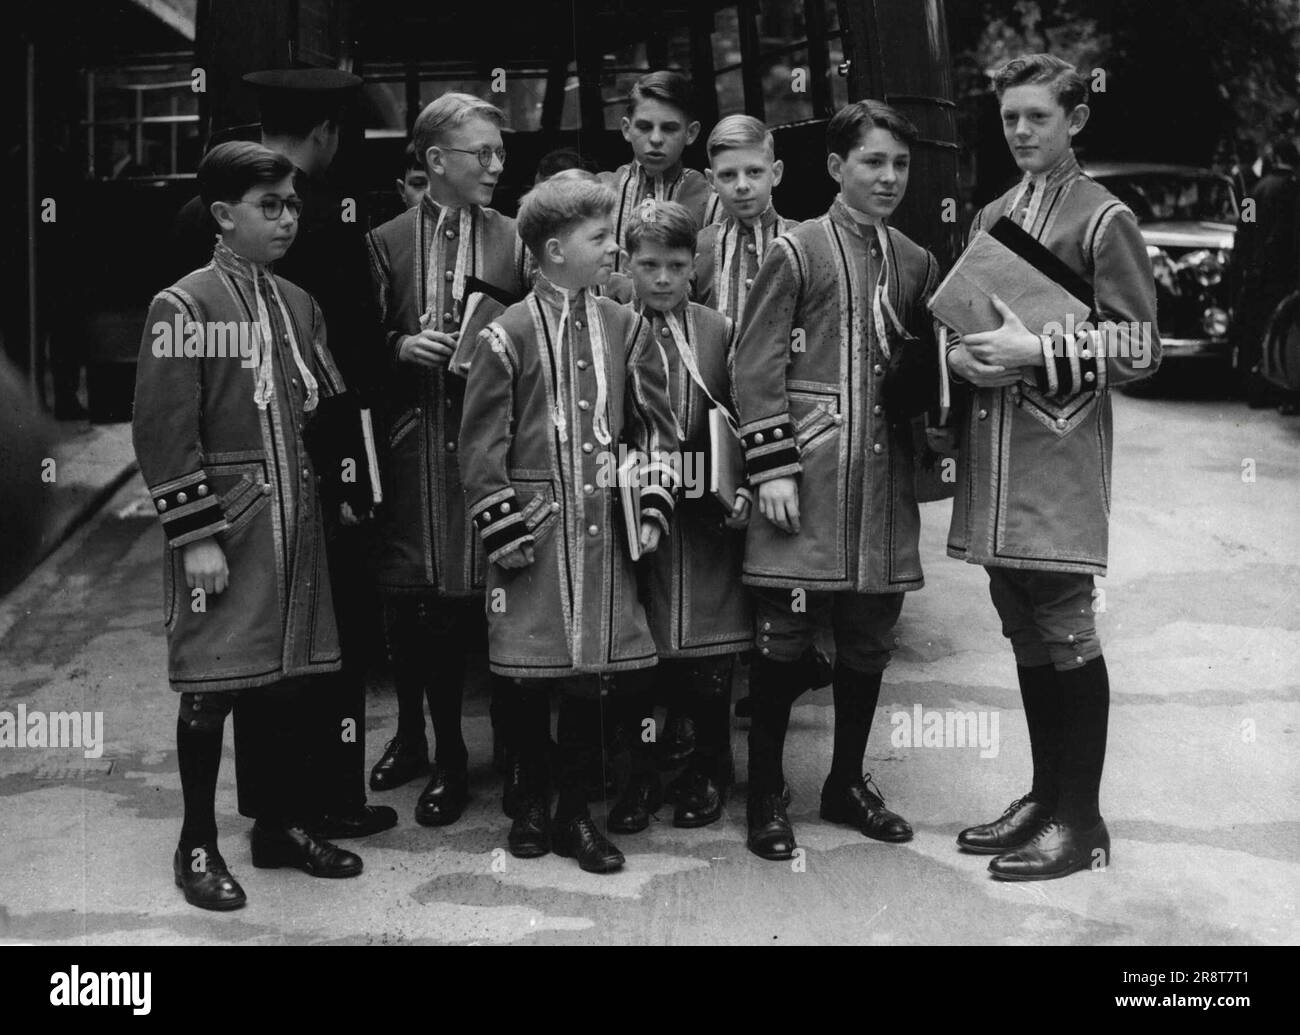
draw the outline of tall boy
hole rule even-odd
[[[323,545],[324,531],[312,463],[301,436],[319,401],[343,392],[343,383],[326,348],[322,312],[308,294],[268,269],[293,244],[301,205],[290,160],[258,144],[233,141],[211,149],[197,169],[200,192],[222,234],[209,264],[156,295],[150,308],[138,363],[133,434],[136,453],[164,530],[165,619],[171,688],[180,692],[177,746],[185,815],[174,861],[175,881],[192,905],[219,910],[239,908],[246,898],[218,851],[214,801],[226,714],[235,711],[242,812],[257,791],[251,851],[255,867],[289,865],[321,877],[354,877],[363,868],[360,858],[313,837],[307,826],[318,804],[309,759],[322,748],[310,738],[314,691],[342,665]]]
[[[652,553],[668,528],[672,509],[672,469],[658,456],[678,448],[660,349],[637,314],[593,292],[612,272],[618,245],[611,226],[615,195],[596,181],[565,177],[544,181],[525,197],[519,211],[519,232],[540,266],[532,292],[482,332],[471,363],[461,433],[460,460],[470,519],[480,533],[491,566],[488,577],[489,657],[493,672],[516,679],[517,706],[505,710],[515,727],[509,738],[523,769],[523,803],[508,837],[512,853],[523,858],[556,852],[577,858],[582,869],[606,873],[623,865],[623,855],[599,833],[587,809],[585,778],[602,745],[603,696],[620,688],[609,676],[655,665],[655,646],[641,605],[613,479],[623,444],[646,451],[660,484],[648,483],[642,493],[638,527],[641,550]],[[550,686],[560,688],[558,800],[552,834],[544,773]]]
[[[747,475],[758,488],[758,508],[748,530],[743,580],[756,588],[757,656],[749,678],[754,711],[749,740],[749,848],[764,858],[789,858],[796,845],[781,797],[781,761],[792,702],[807,685],[797,663],[820,629],[831,628],[836,643],[834,760],[821,797],[821,817],[854,825],[867,836],[888,841],[910,840],[912,829],[869,788],[862,771],[866,743],[904,594],[922,587],[909,417],[925,408],[939,381],[930,320],[924,306],[939,273],[933,256],[885,223],[900,202],[907,184],[914,127],[892,107],[863,100],[840,109],[827,126],[827,170],[841,190],[828,212],[776,239],[752,286],[733,365]]]
[[[681,688],[678,700],[695,721],[695,745],[675,799],[674,826],[700,827],[719,820],[732,774],[729,713],[735,655],[749,647],[753,634],[753,612],[740,576],[750,499],[741,494],[728,512],[704,486],[697,496],[682,496],[674,510],[669,538],[644,567],[646,607],[660,662],[656,672],[659,684]],[[627,232],[628,263],[637,301],[666,360],[672,406],[682,438],[682,456],[705,457],[709,447],[709,411],[717,406],[730,416],[731,390],[728,366],[735,325],[724,315],[687,299],[697,240],[696,223],[683,206],[669,202],[643,205]],[[610,829],[629,832],[646,828],[658,798],[658,776],[643,766],[609,816]],[[641,730],[629,730],[635,758]]]
[[[633,150],[632,161],[598,176],[616,192],[615,231],[620,248],[626,248],[626,232],[639,205],[648,198],[654,201],[676,201],[685,207],[699,227],[715,217],[717,205],[708,180],[700,171],[682,166],[683,151],[697,138],[701,124],[692,115],[694,107],[690,79],[678,72],[664,70],[650,73],[638,79],[629,92],[626,115],[621,120],[621,133]],[[606,292],[626,302],[630,297],[630,286],[620,257],[616,258],[615,277]]]
[[[1136,218],[1116,197],[1080,171],[1070,142],[1088,121],[1086,81],[1069,63],[1042,53],[1012,60],[995,77],[1006,140],[1024,176],[1018,185],[978,213],[972,230],[988,228],[1005,215],[1053,252],[1093,298],[1093,318],[1114,323],[1063,339],[1026,326],[998,301],[1005,323],[996,331],[968,336],[947,351],[948,372],[977,387],[961,437],[959,473],[947,553],[988,569],[991,595],[1013,649],[1031,743],[1032,789],[993,821],[962,831],[957,842],[969,851],[999,855],[988,866],[995,877],[1013,880],[1049,879],[1108,862],[1109,837],[1097,804],[1107,736],[1109,687],[1092,607],[1093,578],[1106,573],[1112,438],[1109,386],[1151,375],[1160,363],[1153,274]]]
[[[733,115],[723,118],[709,135],[706,147],[711,167],[705,173],[721,204],[722,218],[700,230],[695,261],[694,299],[726,315],[740,326],[757,270],[775,238],[797,226],[799,222],[778,216],[771,195],[783,177],[784,163],[775,157],[773,136],[764,123],[749,115]],[[824,655],[814,645],[803,659],[809,687],[824,686],[831,678],[830,666]],[[737,717],[752,717],[752,698],[746,697],[736,702]]]
[[[413,126],[413,144],[428,169],[429,186],[420,204],[374,230],[368,237],[387,349],[384,394],[387,453],[385,503],[379,527],[375,579],[386,596],[385,611],[399,705],[398,731],[371,773],[371,786],[380,791],[404,784],[428,766],[423,703],[427,697],[437,747],[434,771],[416,806],[416,821],[426,825],[449,825],[461,816],[468,796],[467,754],[460,727],[469,608],[481,595],[487,565],[467,523],[457,452],[464,383],[446,370],[457,342],[468,280],[472,276],[516,295],[524,293],[522,257],[512,220],[487,207],[504,167],[503,114],[491,104],[464,93],[448,93],[426,106]]]

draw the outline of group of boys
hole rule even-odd
[[[998,820],[961,832],[965,850],[997,855],[989,869],[997,878],[1046,880],[1097,865],[1110,842],[1096,805],[1106,736],[1107,682],[1091,608],[1092,576],[1104,573],[1110,480],[1109,386],[1148,373],[1097,340],[1034,334],[1000,303],[1000,329],[964,338],[937,327],[926,307],[941,277],[936,258],[888,224],[907,187],[914,128],[900,113],[874,100],[847,104],[827,125],[827,170],[840,192],[823,216],[801,224],[782,219],[771,206],[782,175],[769,130],[749,115],[723,118],[707,139],[707,176],[681,165],[701,126],[692,119],[689,81],[674,71],[645,75],[631,90],[623,130],[634,159],[612,174],[558,171],[536,184],[512,221],[489,207],[506,158],[502,114],[492,104],[450,92],[423,109],[412,130],[426,193],[406,211],[368,234],[378,318],[383,328],[373,394],[380,420],[374,448],[346,432],[321,436],[333,448],[319,452],[321,499],[336,501],[347,525],[367,516],[368,502],[323,488],[348,468],[349,450],[371,449],[383,474],[371,574],[382,595],[398,700],[398,728],[371,773],[371,789],[388,790],[423,774],[429,766],[423,706],[428,702],[437,750],[415,817],[425,826],[456,822],[469,800],[468,753],[460,730],[466,652],[476,611],[486,611],[494,725],[509,759],[504,804],[512,854],[571,856],[587,872],[612,872],[625,863],[606,833],[636,834],[672,799],[674,825],[697,828],[719,820],[734,776],[730,738],[731,687],[740,654],[749,653],[748,848],[765,859],[790,859],[796,850],[783,763],[789,713],[804,690],[831,682],[835,721],[830,773],[821,789],[820,815],[880,841],[907,841],[912,827],[887,807],[862,763],[905,592],[922,588],[913,424],[934,405],[944,379],[967,386],[965,407],[955,407],[963,450],[948,553],[986,566],[1005,635],[1012,639],[1033,747],[1033,788]],[[294,240],[298,204],[292,162],[252,143],[222,144],[208,152],[198,173],[204,203],[223,234],[210,263],[155,297],[141,352],[135,443],[168,540],[164,556],[171,685],[182,693],[177,729],[185,818],[174,870],[188,901],[203,908],[238,908],[245,896],[218,852],[212,813],[224,715],[234,708],[241,811],[254,817],[254,866],[292,865],[316,876],[354,876],[362,860],[323,839],[310,782],[333,756],[300,734],[317,674],[339,667],[313,462],[301,433],[319,400],[345,392],[327,347],[320,306],[269,269]],[[1083,175],[1069,144],[1087,118],[1082,79],[1068,64],[1043,55],[1012,61],[997,77],[1006,134],[1023,180],[977,216],[976,229],[1007,215],[1093,284],[1096,313],[1122,325],[1145,319],[1154,327],[1154,286],[1132,214]],[[158,359],[151,348],[151,327],[235,318],[253,324],[267,343],[251,373],[226,359]],[[667,700],[691,718],[693,746],[682,775],[664,788],[653,753],[655,703]],[[682,476],[702,456],[720,463],[716,429],[720,420],[737,436],[744,476],[729,508]],[[612,743],[628,756],[617,798],[602,830],[587,805]],[[245,762],[272,753],[282,776],[245,806]],[[631,452],[640,493],[620,492]],[[832,670],[815,646],[828,632],[836,645]],[[559,696],[555,743],[551,743],[551,691]]]

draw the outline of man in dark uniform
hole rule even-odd
[[[1242,392],[1250,405],[1259,408],[1281,401],[1281,394],[1255,371],[1269,319],[1281,300],[1300,286],[1300,178],[1296,177],[1300,159],[1295,142],[1283,136],[1272,145],[1272,166],[1250,192],[1255,204],[1254,219],[1238,223],[1233,254],[1242,286],[1235,307],[1235,333]]]
[[[296,168],[295,187],[304,204],[295,246],[276,265],[276,273],[303,288],[316,299],[324,315],[332,353],[355,398],[339,403],[367,411],[374,398],[373,362],[366,361],[380,326],[369,287],[369,270],[364,241],[365,219],[354,198],[344,198],[324,178],[338,150],[343,109],[361,83],[361,78],[332,68],[255,71],[242,78],[256,90],[261,115],[260,142],[291,160]],[[343,671],[332,680],[329,692],[315,699],[313,719],[329,730],[330,750],[316,768],[321,816],[313,829],[322,837],[341,838],[365,836],[394,826],[397,818],[394,808],[365,804],[365,657],[367,616],[377,614],[363,564],[365,528],[338,521],[339,508],[333,500],[325,509],[335,516],[326,529],[329,567],[344,661]],[[208,263],[218,227],[197,197],[180,209],[172,233],[176,277]],[[351,509],[358,522],[371,508],[373,479],[366,449],[343,479]],[[321,426],[356,428],[364,418],[357,412]],[[350,454],[317,442],[323,453],[342,456]]]

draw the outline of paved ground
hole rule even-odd
[[[160,612],[159,535],[137,476],[89,523],[0,604],[0,709],[103,711],[106,747],[100,760],[76,750],[0,748],[0,939],[50,943],[505,942],[662,943],[1296,943],[1300,865],[1296,738],[1300,645],[1300,421],[1213,400],[1120,398],[1117,402],[1116,484],[1111,563],[1101,623],[1113,685],[1111,743],[1102,804],[1114,838],[1111,868],[1045,885],[1002,885],[986,877],[986,859],[956,853],[952,837],[966,822],[991,817],[1027,787],[1028,748],[1010,655],[999,635],[983,572],[942,556],[949,505],[925,507],[923,545],[929,586],[909,599],[867,754],[889,803],[913,822],[918,836],[907,846],[880,845],[816,818],[817,793],[830,755],[830,690],[806,695],[795,710],[787,764],[803,867],[761,861],[744,850],[744,797],[731,800],[725,822],[696,832],[673,829],[668,809],[646,834],[619,839],[629,864],[619,876],[591,877],[556,856],[526,863],[506,855],[483,698],[467,704],[474,802],[462,823],[441,832],[420,828],[410,819],[418,784],[382,796],[403,815],[398,828],[358,844],[367,872],[355,881],[319,882],[294,872],[254,870],[236,807],[229,736],[218,801],[223,853],[251,897],[247,909],[221,917],[190,909],[172,885],[169,868],[182,808],[173,745],[176,699],[167,689]],[[891,745],[891,715],[925,708],[981,712],[998,722],[998,749]],[[395,722],[391,696],[375,693],[368,718],[372,759]],[[743,772],[744,736],[735,737]]]

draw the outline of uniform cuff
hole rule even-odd
[[[169,546],[174,548],[209,537],[228,527],[217,496],[211,490],[206,472],[198,471],[180,478],[169,481],[151,489],[151,495]]]
[[[780,477],[791,476],[800,472],[801,468],[793,424],[787,412],[748,423],[741,427],[740,436],[747,476],[751,484],[755,485]]]
[[[517,503],[516,495],[513,488],[506,488],[484,498],[470,508],[470,516],[483,541],[488,561],[493,562],[522,545],[534,541]]]

